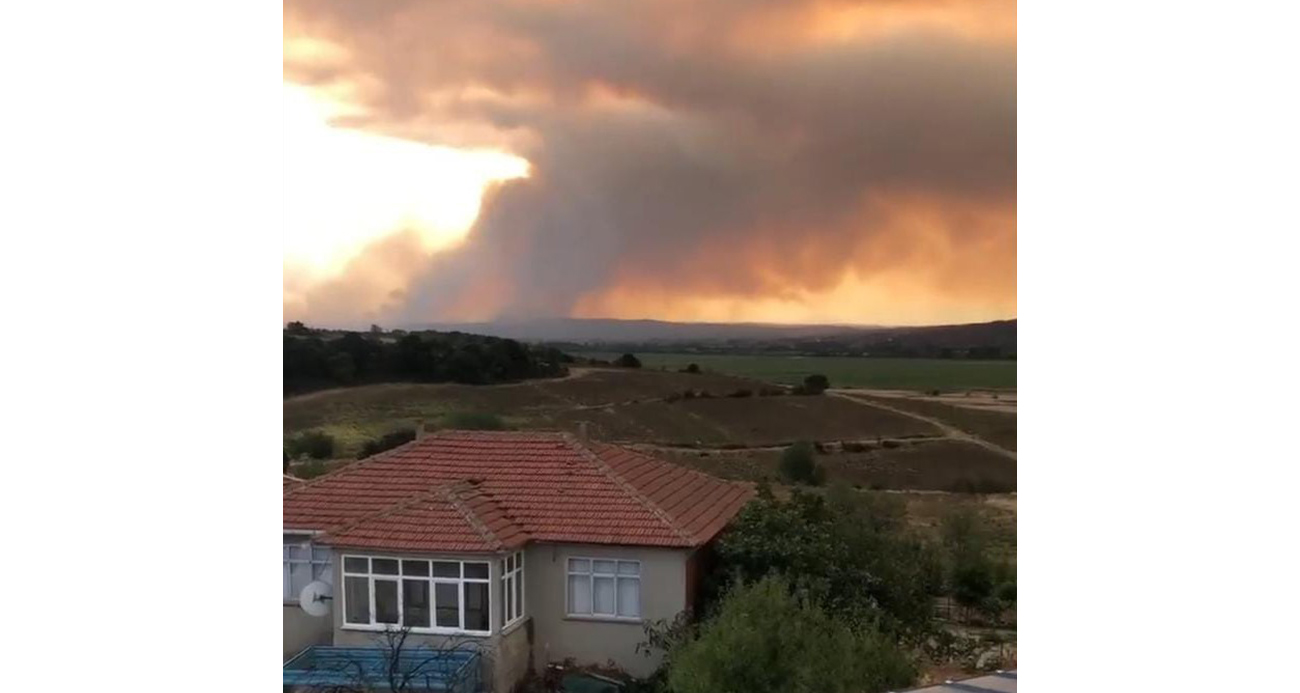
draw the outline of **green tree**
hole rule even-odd
[[[444,427],[452,429],[471,430],[505,430],[509,428],[505,421],[498,415],[492,413],[480,412],[457,411],[444,416],[442,422]]]
[[[821,394],[831,386],[829,380],[826,375],[818,374],[813,374],[806,377],[803,382],[803,388],[806,393],[815,395]]]
[[[634,355],[630,353],[625,353],[614,362],[614,365],[627,368],[640,368],[642,365],[639,359]]]
[[[296,458],[304,456],[319,460],[331,459],[334,455],[335,447],[335,441],[333,437],[320,431],[307,431],[289,439],[286,446],[289,456]]]
[[[824,480],[824,470],[816,463],[815,456],[816,452],[812,443],[805,441],[799,441],[790,446],[783,451],[779,463],[779,469],[784,479],[791,482],[818,485]]]
[[[942,592],[941,564],[931,548],[910,533],[900,502],[873,494],[863,494],[842,490],[832,492],[832,502],[819,495],[795,490],[787,502],[774,498],[769,489],[760,488],[758,498],[745,507],[717,542],[715,567],[707,574],[704,607],[733,579],[748,583],[776,574],[784,575],[834,616],[854,622],[874,623],[901,638],[913,639],[928,633],[932,625],[933,598]]]
[[[729,590],[714,617],[700,625],[698,636],[674,648],[667,656],[667,684],[672,693],[874,693],[908,685],[915,679],[915,666],[888,635],[867,626],[854,626],[838,620],[806,598],[793,593],[791,584],[775,576]]]

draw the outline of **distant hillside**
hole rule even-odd
[[[771,353],[861,356],[900,356],[978,358],[1004,358],[1016,355],[1017,323],[1015,319],[972,324],[907,327],[825,325],[787,325],[752,323],[682,323],[648,320],[550,318],[545,319],[428,325],[420,329],[470,332],[533,342],[544,342],[566,351],[587,349],[641,351],[697,351],[701,353]]]
[[[753,340],[830,335],[847,331],[879,329],[874,327],[861,327],[838,325],[788,325],[757,323],[695,323],[641,320],[561,318],[538,318],[540,319],[502,320],[471,323],[437,323],[406,328],[415,330],[460,331],[530,341],[563,342],[595,344],[617,342],[645,342],[658,341],[671,342],[709,340]]]

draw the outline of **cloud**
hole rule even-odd
[[[285,41],[316,48],[286,53],[285,79],[321,88],[346,89],[357,102],[347,126],[442,146],[503,148],[530,161],[531,176],[498,185],[484,200],[479,217],[462,245],[435,254],[404,254],[391,275],[401,286],[384,292],[338,292],[338,285],[363,284],[395,259],[381,243],[329,285],[302,288],[285,311],[312,320],[413,322],[518,315],[602,314],[626,317],[774,319],[917,322],[1003,317],[1015,314],[1015,4],[998,2],[682,2],[356,2],[286,2]]]

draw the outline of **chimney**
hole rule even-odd
[[[425,423],[422,419],[416,422],[415,429],[415,439],[418,440],[425,436]]]
[[[585,443],[589,441],[588,426],[587,420],[578,422],[577,436],[578,440]]]

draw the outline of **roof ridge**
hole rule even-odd
[[[453,507],[458,510],[470,525],[496,550],[503,550],[504,544],[466,504],[459,494],[464,487],[468,487],[478,494],[483,496],[486,501],[496,505],[492,499],[475,485],[463,480],[447,485],[444,489],[447,496]]]
[[[323,531],[323,536],[328,537],[332,535],[345,533],[364,523],[389,516],[401,511],[408,509],[422,501],[428,500],[446,491],[449,486],[456,482],[445,482],[437,484],[422,492],[417,493],[407,498],[384,507],[374,512],[360,516],[350,522],[344,523]]]
[[[354,471],[366,463],[388,458],[393,454],[420,442],[429,436],[416,438],[384,451],[354,461],[321,475],[308,480],[300,479],[301,483],[284,494],[285,496],[311,488],[328,479],[338,478],[348,472]]]
[[[626,480],[586,445],[565,431],[563,435],[565,440],[591,462],[602,472],[626,492],[630,494],[655,515],[659,519],[666,524],[677,537],[692,544],[696,543],[693,537],[680,528],[670,515]],[[612,447],[627,451],[627,448],[607,443],[607,447]]]

